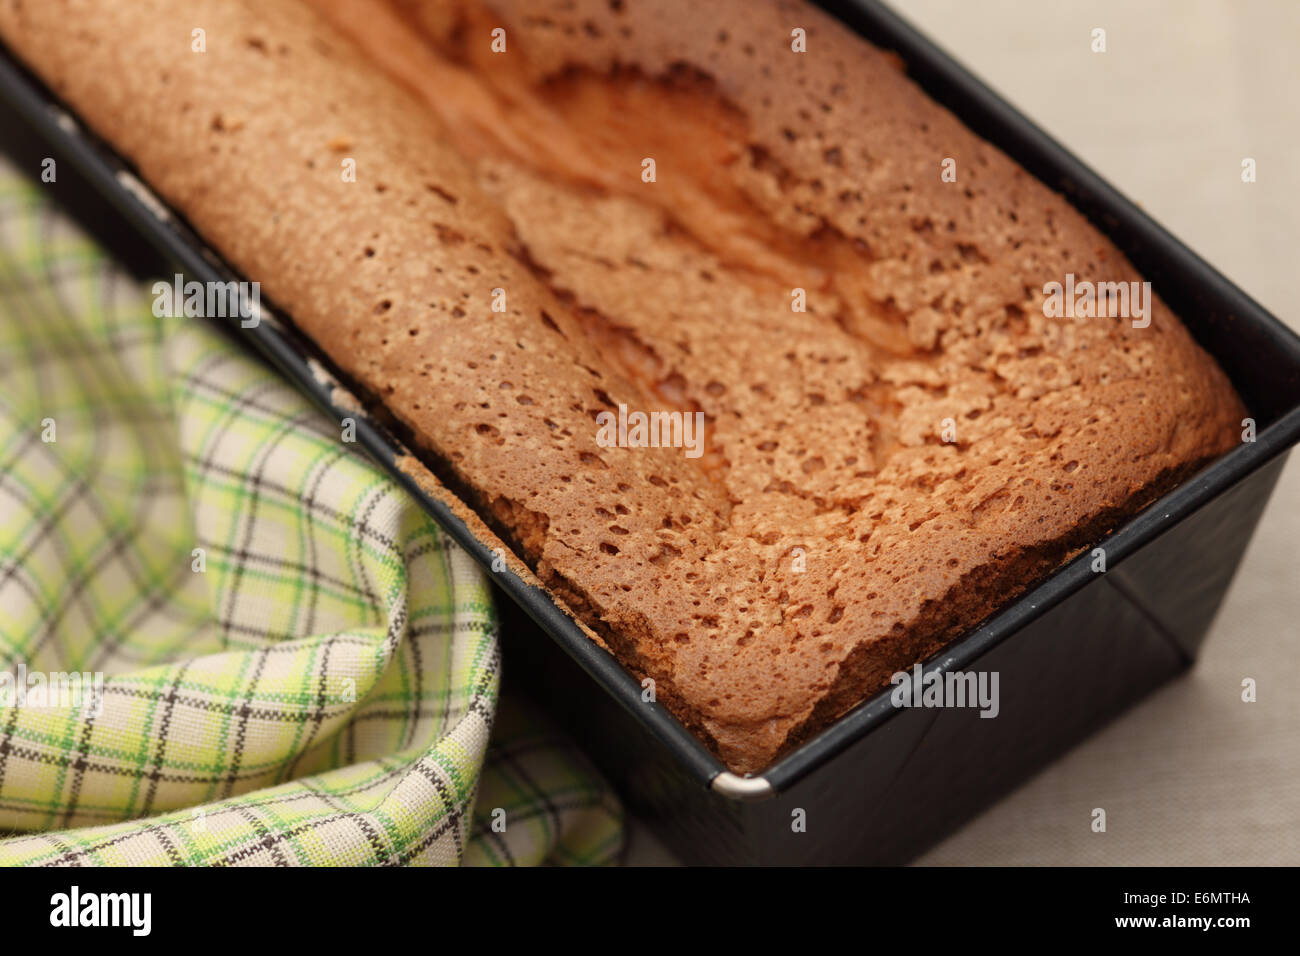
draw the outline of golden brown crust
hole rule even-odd
[[[815,11],[795,4],[536,0],[478,6],[400,0],[410,51],[377,56],[388,78],[319,17],[294,1],[102,2],[0,0],[0,33],[84,118],[138,164],[145,178],[448,466],[446,476],[635,673],[655,677],[659,697],[737,770],[756,770],[997,607],[1235,439],[1243,408],[1224,377],[1159,301],[1149,329],[1121,320],[1044,318],[1041,287],[1070,273],[1097,282],[1139,278],[1115,248],[1063,201],[929,100],[883,55]],[[675,406],[708,414],[710,455],[694,461],[677,449],[600,448],[592,416],[621,402],[636,410]],[[313,0],[366,47],[364,4]],[[440,105],[422,75],[453,83],[448,63],[467,73],[466,99]],[[641,149],[657,151],[661,182],[646,184],[622,163]],[[507,60],[486,60],[484,26],[507,29]],[[499,111],[478,129],[471,109],[472,90],[487,90]],[[207,53],[188,52],[193,27],[207,30]],[[807,289],[809,312],[791,312],[793,287]],[[790,51],[792,28],[807,30],[808,53]],[[341,159],[357,160],[357,183],[341,182]],[[527,138],[551,113],[560,118],[536,144]],[[956,159],[958,183],[940,180],[943,158]],[[495,288],[507,290],[508,312],[490,311]],[[941,440],[944,419],[956,424],[956,442]]]

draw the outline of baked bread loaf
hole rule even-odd
[[[1123,255],[1068,204],[926,97],[887,55],[805,4],[727,0],[492,0],[488,3],[423,0],[0,0],[0,36],[25,61],[371,396],[399,420],[446,480],[636,675],[654,679],[658,697],[735,771],[755,771],[975,624],[1237,440],[1244,409],[1223,375],[1158,298],[1141,321],[1046,316],[1047,282],[1140,282]],[[701,420],[704,440],[694,448],[617,445],[600,428],[622,412],[679,412],[682,426]]]

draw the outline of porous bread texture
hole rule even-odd
[[[658,697],[735,771],[756,771],[990,613],[1236,439],[1243,408],[1223,375],[1158,299],[1149,329],[1122,319],[1045,319],[1041,288],[1069,273],[1096,282],[1140,279],[1118,251],[1067,204],[930,100],[881,52],[801,3],[539,0],[474,5],[396,0],[397,19],[374,5],[317,0],[360,44],[399,24],[406,39],[365,55],[319,15],[297,1],[0,0],[0,35],[90,124],[137,164],[144,177],[444,464],[442,474],[638,676],[654,678]],[[672,406],[707,414],[709,455],[694,461],[675,448],[601,448],[594,417],[621,404],[644,411]],[[438,94],[402,70],[423,55],[478,76],[502,112],[473,137],[474,122],[440,124]],[[540,102],[597,162],[492,142],[492,124],[535,121]],[[606,165],[636,154],[640,135],[657,152],[658,182]],[[507,30],[500,75],[481,56],[490,23]],[[601,116],[619,135],[603,143],[588,118]],[[207,53],[189,52],[193,27],[206,29]],[[808,53],[790,51],[792,28],[806,30]],[[791,311],[793,288],[806,289],[808,312]],[[940,180],[943,159],[956,160],[957,183]],[[357,182],[342,181],[341,160],[356,160]],[[496,288],[507,290],[508,311],[490,310]]]

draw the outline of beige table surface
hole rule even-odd
[[[1300,268],[1300,64],[1294,57],[1300,34],[1300,0],[892,0],[893,6],[1285,322],[1300,330],[1295,284]],[[1143,702],[926,854],[919,862],[938,865],[1075,863],[1115,865],[1300,864],[1300,458],[1289,462],[1195,668]],[[672,859],[640,825],[633,825],[628,856],[630,863],[669,863]],[[1242,157],[1256,158],[1259,181],[1248,186],[1239,181]],[[1258,703],[1240,702],[1241,680],[1249,675],[1258,681]],[[1092,833],[1089,813],[1094,806],[1107,809],[1108,832]],[[1106,30],[1108,52],[1092,54],[1089,35],[1096,26]]]

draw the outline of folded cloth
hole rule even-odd
[[[341,429],[223,332],[202,319],[155,317],[149,285],[131,278],[50,204],[57,187],[35,185],[0,158],[0,831],[22,831],[0,841],[0,864],[295,865],[601,863],[614,861],[623,842],[620,811],[610,791],[576,753],[530,716],[508,713],[490,742],[501,663],[489,586],[480,571],[402,490],[342,437]]]

